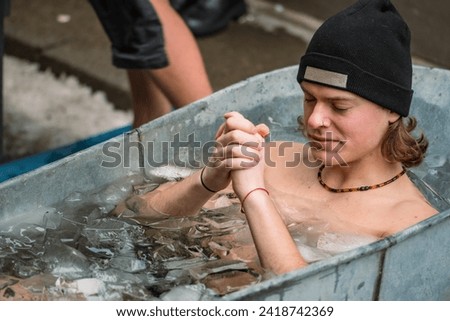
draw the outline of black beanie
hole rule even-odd
[[[361,0],[325,21],[312,38],[305,54],[301,59],[297,78],[298,82],[308,81],[349,91],[369,100],[402,116],[408,116],[413,92],[411,88],[412,76],[412,67],[410,49],[410,32],[407,25],[389,0]]]

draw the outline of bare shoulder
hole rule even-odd
[[[389,234],[395,233],[418,223],[438,213],[438,212],[425,198],[419,191],[411,191],[413,192],[398,201],[393,207],[393,212],[397,216],[396,223],[397,224],[393,224],[392,229]]]

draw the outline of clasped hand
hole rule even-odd
[[[251,190],[258,187],[264,187],[264,139],[269,133],[269,128],[264,124],[255,125],[238,112],[229,112],[224,115],[225,121],[219,128],[216,134],[216,147],[212,154],[208,165],[204,172],[203,180],[211,187],[217,190],[220,190],[228,186],[231,180],[234,191],[241,200],[243,196]]]

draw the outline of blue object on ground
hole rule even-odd
[[[132,129],[131,125],[127,125],[107,132],[78,141],[69,145],[64,146],[30,156],[26,157],[3,164],[0,165],[0,182],[2,182],[35,169],[87,148],[119,135]]]

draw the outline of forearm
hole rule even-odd
[[[288,272],[308,264],[302,257],[285,224],[272,201],[265,191],[259,190],[250,194],[245,201],[245,212],[262,266],[277,274]]]
[[[145,195],[133,197],[127,201],[127,206],[132,210],[142,216],[153,216],[157,213],[162,214],[166,214],[172,216],[181,216],[194,215],[198,213],[202,207],[215,193],[205,188],[201,181],[201,170],[176,183],[167,186],[162,186],[155,191]]]
[[[211,166],[208,166],[183,180],[166,188],[162,187],[156,191],[146,195],[134,197],[127,202],[127,206],[135,212],[145,215],[159,217],[167,214],[176,216],[197,214],[203,205],[216,193],[226,188],[231,183],[231,175],[233,171],[247,169],[260,163],[263,139],[259,132],[268,133],[268,128],[264,125],[255,126],[238,113],[230,112],[225,115],[225,121],[219,128],[216,134],[216,145],[215,151],[211,156]],[[249,153],[250,148],[253,152]]]

